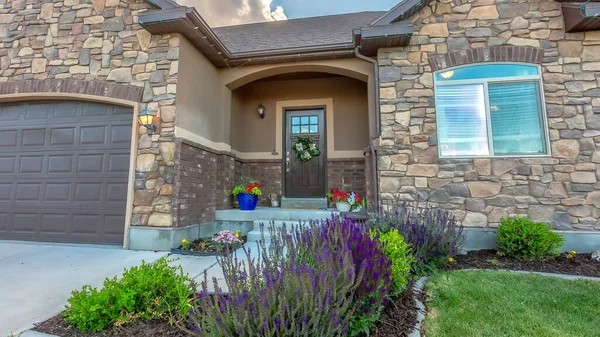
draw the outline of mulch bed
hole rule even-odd
[[[561,254],[561,256],[547,261],[525,261],[498,255],[495,250],[481,250],[477,251],[471,251],[466,254],[455,257],[455,262],[446,265],[443,269],[448,270],[473,269],[500,269],[543,272],[583,276],[600,277],[600,263],[591,258],[591,254],[576,254],[571,258],[567,258],[566,254]]]
[[[44,333],[62,337],[149,337],[188,337],[189,335],[164,321],[152,321],[138,320],[130,324],[120,327],[115,327],[97,333],[83,332],[73,328],[69,328],[69,323],[65,321],[61,315],[58,315],[36,326],[33,330]]]
[[[227,253],[231,254],[247,242],[247,236],[242,236],[238,239],[242,242],[240,243],[231,245],[228,247],[224,244],[217,243],[212,240],[212,238],[200,238],[190,242],[189,249],[184,250],[182,244],[176,249],[171,249],[172,253],[188,255],[207,256],[227,255]]]
[[[145,321],[141,320],[119,327],[114,327],[110,329],[96,333],[83,332],[73,328],[69,328],[69,323],[67,323],[60,314],[36,326],[33,330],[40,332],[63,337],[137,337],[141,336],[148,337],[188,337],[189,335],[175,327],[170,325],[165,321]],[[416,322],[416,308],[412,288],[413,284],[409,284],[403,294],[389,303],[384,310],[381,316],[379,325],[371,332],[370,336],[377,337],[406,337],[413,329]]]
[[[377,327],[371,332],[370,336],[377,337],[404,337],[409,335],[412,331],[416,323],[416,315],[417,315],[413,290],[413,282],[407,286],[405,291],[400,296],[389,303],[384,310],[380,318],[380,321]]]

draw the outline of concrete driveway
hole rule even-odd
[[[121,274],[125,268],[141,264],[142,260],[152,262],[167,254],[163,252],[126,251],[118,247],[104,246],[32,243],[0,241],[0,336],[4,337],[12,333],[18,333],[33,327],[33,323],[39,323],[59,313],[66,304],[71,292],[87,284],[99,287],[105,278]],[[195,277],[200,271],[194,267],[197,263],[183,261],[182,265],[195,269]],[[201,266],[208,266],[212,261],[202,261]]]

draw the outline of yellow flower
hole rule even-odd
[[[235,234],[236,238],[239,238],[241,234],[240,230],[237,230]]]
[[[567,258],[571,259],[572,257],[573,259],[573,254],[569,254],[571,253],[567,254]]]
[[[187,241],[185,238],[181,240],[182,243],[186,243]]]
[[[449,263],[452,263],[456,261],[451,257],[449,257],[448,260]]]
[[[576,255],[577,253],[574,249],[573,251],[572,249],[571,254]]]

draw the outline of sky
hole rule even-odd
[[[182,5],[196,7],[201,16],[213,27],[268,21],[272,21],[307,17],[366,11],[387,11],[402,0],[175,0]]]

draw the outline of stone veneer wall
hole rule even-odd
[[[2,94],[30,92],[71,92],[141,101],[141,108],[146,107],[158,115],[159,130],[153,135],[148,137],[142,127],[139,132],[139,146],[136,166],[135,203],[131,225],[171,226],[171,200],[174,158],[173,127],[179,51],[179,36],[164,35],[152,36],[137,24],[137,13],[152,7],[144,0],[69,0],[61,1],[15,0],[0,3],[0,40],[2,44],[0,51],[0,82],[8,82],[9,86],[3,86]],[[143,91],[143,95],[135,95],[136,91],[126,90],[126,85]]]
[[[411,201],[419,199],[452,211],[467,226],[479,227],[496,226],[501,217],[519,215],[551,223],[558,229],[600,229],[600,186],[598,182],[600,155],[596,145],[600,140],[600,73],[600,31],[565,34],[560,4],[550,0],[531,1],[491,0],[446,0],[432,2],[411,18],[416,27],[410,46],[394,50],[380,50],[382,141],[379,153],[380,194],[383,200]],[[552,157],[539,158],[457,159],[438,160],[432,70],[459,64],[492,60],[541,62],[542,66]]]

